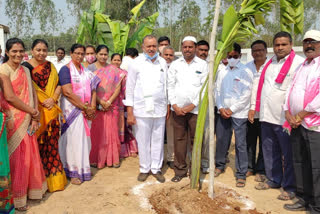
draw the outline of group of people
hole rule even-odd
[[[125,91],[127,71],[120,68],[122,56],[115,52],[111,57],[111,64],[107,63],[109,51],[108,47],[104,45],[85,47],[79,44],[73,44],[70,51],[71,62],[64,61],[65,51],[62,47],[56,50],[57,60],[53,63],[47,60],[48,50],[48,43],[42,39],[36,39],[32,44],[31,49],[32,59],[24,61],[25,49],[23,41],[17,38],[11,38],[6,43],[5,56],[0,67],[1,99],[1,124],[0,177],[0,213],[14,213],[14,208],[20,211],[28,210],[27,199],[41,199],[46,191],[52,192],[64,190],[67,183],[67,177],[71,178],[71,183],[78,185],[85,181],[91,180],[91,172],[90,167],[102,168],[106,166],[111,167],[120,167],[120,158],[131,156],[137,156],[138,150],[136,141],[131,132],[131,128],[126,124],[125,113],[125,107],[122,102]],[[127,49],[127,56],[135,58],[138,54],[136,49]],[[86,57],[86,63],[82,62]]]
[[[181,42],[182,56],[177,58],[167,36],[158,38],[148,34],[142,41],[142,55],[134,48],[127,49],[124,57],[118,53],[111,55],[111,64],[108,64],[109,48],[105,45],[92,46],[72,45],[70,52],[71,62],[64,60],[65,50],[61,48],[56,49],[57,61],[47,62],[48,43],[40,38],[34,41],[31,48],[32,58],[23,62],[25,51],[24,43],[20,39],[12,38],[7,41],[3,63],[0,67],[1,96],[0,131],[0,164],[0,213],[13,213],[15,208],[21,211],[28,209],[27,199],[41,199],[47,190],[52,192],[64,189],[69,176],[72,184],[78,185],[91,179],[91,168],[120,167],[120,158],[139,155],[139,173],[137,180],[143,182],[152,174],[161,184],[166,180],[161,171],[164,159],[175,172],[171,182],[179,182],[190,174],[190,158],[196,127],[201,90],[208,75],[208,63],[209,43],[203,40],[198,41],[192,36],[186,36]],[[235,137],[235,174],[237,187],[245,187],[247,177],[255,174],[256,190],[283,188],[278,200],[288,200],[298,197],[297,202],[284,205],[285,209],[293,211],[311,209],[312,213],[320,213],[319,148],[320,106],[320,31],[310,30],[303,37],[303,49],[306,59],[294,53],[291,34],[282,31],[275,35],[273,41],[274,56],[267,60],[267,44],[261,40],[254,41],[251,46],[253,60],[245,65],[241,63],[241,46],[235,42],[219,66],[215,86],[216,119],[215,124],[216,135],[215,176],[219,176],[225,171],[233,132]],[[208,143],[206,139],[203,148],[201,165],[203,174],[209,172]],[[168,157],[164,158],[164,144],[166,140]]]

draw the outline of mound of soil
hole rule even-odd
[[[177,214],[181,213],[186,214],[194,214],[198,213],[205,214],[231,214],[238,213],[261,214],[255,210],[249,210],[245,209],[246,205],[243,201],[244,201],[245,197],[241,196],[233,190],[222,187],[215,187],[215,197],[213,200],[208,197],[207,188],[203,187],[204,190],[201,192],[190,188],[189,184],[184,186],[172,186],[157,190],[148,198],[155,211],[159,214]]]

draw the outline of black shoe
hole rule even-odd
[[[137,180],[141,182],[143,182],[148,178],[149,174],[150,173],[139,173]]]
[[[174,167],[174,161],[167,161],[167,166],[168,164],[169,168],[173,169]]]
[[[306,206],[303,202],[302,204],[301,201],[298,201],[298,202],[291,204],[286,204],[284,205],[284,209],[291,211],[305,211],[309,210],[307,204]]]
[[[165,182],[165,178],[161,172],[157,172],[156,174],[152,174],[157,180],[158,181],[161,183],[164,183]]]

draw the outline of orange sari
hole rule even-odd
[[[41,199],[47,189],[47,185],[42,164],[40,158],[36,135],[30,136],[27,134],[27,130],[31,122],[31,115],[17,109],[12,106],[3,99],[1,101],[2,108],[13,117],[14,125],[12,129],[7,128],[8,150],[10,158],[10,162],[12,181],[12,189],[15,207],[19,208],[27,205],[27,197],[31,199]],[[23,66],[19,66],[19,68],[15,71],[6,63],[0,66],[0,74],[8,76],[11,81],[12,87],[16,96],[27,105],[34,107],[33,91],[31,78],[28,69]]]

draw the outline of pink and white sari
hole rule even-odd
[[[123,122],[123,107],[122,103],[123,93],[122,89],[117,98],[113,101],[111,106],[109,110],[107,111],[98,110],[95,118],[92,123],[91,132],[92,149],[90,155],[90,163],[97,165],[98,168],[103,168],[105,165],[110,166],[115,166],[120,164],[120,146],[119,129],[120,131],[119,120]],[[107,65],[109,66],[99,69],[94,73],[102,80],[98,86],[97,91],[97,97],[102,100],[107,101],[114,93],[117,87],[120,83],[122,85],[127,73],[123,70],[118,68],[113,65]]]
[[[91,147],[90,130],[90,126],[91,122],[84,117],[80,109],[71,104],[65,96],[61,96],[61,108],[66,119],[65,123],[62,124],[61,136],[59,140],[59,153],[67,176],[71,178],[78,178],[82,181],[91,180],[91,174],[89,160],[89,156]],[[91,93],[96,87],[100,81],[98,77],[94,76],[91,72],[86,70],[81,66],[80,70],[79,72],[71,61],[68,65],[70,72],[71,81],[73,92],[80,98],[83,103],[91,103]]]

